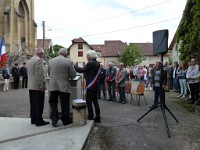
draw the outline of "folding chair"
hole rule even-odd
[[[135,91],[131,94],[135,95],[138,102],[138,107],[140,103],[140,96],[143,96],[144,98],[144,100],[146,104],[147,106],[147,104],[144,93],[145,89],[145,83],[143,82],[141,83],[139,83],[137,87],[136,91]],[[130,100],[133,101],[133,98]],[[139,97],[139,98],[138,99],[138,97]]]
[[[125,86],[125,92],[127,95],[127,101],[128,99],[128,94],[130,94],[131,95],[131,99],[132,99],[131,88],[132,90],[132,82],[130,81],[128,81]]]

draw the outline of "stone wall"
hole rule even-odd
[[[11,53],[15,55],[20,55],[22,52],[26,54],[32,54],[32,53],[36,46],[36,30],[34,18],[34,0],[0,0],[0,36],[3,36],[3,29],[5,33],[4,35],[6,44],[6,49],[8,53]],[[4,12],[5,8],[9,8],[10,10],[5,15]],[[21,38],[25,36],[25,42],[22,43]]]

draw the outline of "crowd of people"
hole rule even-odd
[[[126,103],[125,92],[124,87],[125,89],[125,82],[129,80],[133,80],[145,83],[145,90],[154,90],[155,94],[154,103],[150,108],[156,103],[158,102],[159,97],[161,88],[166,91],[172,91],[177,93],[177,97],[180,97],[180,99],[188,101],[188,103],[194,104],[199,98],[199,94],[200,76],[199,66],[195,58],[192,58],[190,62],[186,63],[182,62],[178,63],[176,60],[171,66],[166,61],[163,65],[161,62],[155,62],[155,64],[149,64],[148,66],[136,65],[138,66],[125,67],[123,63],[119,64],[120,67],[114,66],[112,62],[109,62],[107,67],[103,68],[103,66],[100,68],[105,69],[100,73],[99,90],[98,94],[102,90],[104,97],[103,99],[107,99],[108,101],[116,101],[115,91],[118,89],[120,95],[120,99],[118,102]],[[108,100],[106,94],[105,89],[106,84],[107,82],[108,95]],[[161,76],[163,78],[161,85],[159,85]],[[163,72],[162,73],[158,71],[162,68]],[[100,93],[98,98],[101,98]]]
[[[11,70],[8,64],[6,64],[2,71],[2,75],[4,79],[4,86],[3,91],[6,92],[4,91],[9,91],[10,75],[11,74],[12,74],[13,80],[14,81],[13,84],[13,88],[15,89],[19,89],[20,87],[20,77],[22,80],[21,88],[27,88],[28,81],[28,77],[26,63],[25,61],[23,64],[23,66],[19,67],[18,64],[19,63],[15,63],[13,67],[12,66]]]
[[[10,70],[8,65],[4,67],[2,74],[5,81],[4,91],[8,91],[9,87],[10,71],[14,80],[14,89],[19,89],[19,80],[22,76],[22,88],[29,88],[30,106],[30,112],[31,124],[35,124],[37,126],[41,126],[49,124],[49,122],[43,120],[42,116],[44,107],[44,101],[46,86],[46,75],[49,74],[49,82],[48,89],[50,94],[49,98],[49,102],[51,109],[51,114],[52,126],[56,127],[59,119],[58,112],[58,98],[60,99],[61,109],[61,118],[63,125],[67,125],[73,122],[70,117],[70,97],[71,89],[69,80],[75,78],[77,72],[79,73],[83,73],[83,77],[86,82],[86,100],[88,115],[88,119],[100,123],[101,121],[100,109],[98,99],[116,102],[123,104],[127,103],[125,93],[125,85],[128,80],[133,80],[145,83],[145,90],[154,90],[154,102],[150,108],[156,107],[160,99],[161,93],[164,90],[177,92],[177,97],[184,99],[193,104],[199,97],[200,74],[199,67],[195,58],[192,58],[191,61],[186,64],[183,62],[174,62],[172,66],[167,63],[162,64],[162,63],[158,61],[153,64],[146,66],[139,65],[135,66],[127,67],[121,62],[117,67],[111,61],[105,66],[97,61],[97,53],[93,50],[87,50],[87,59],[88,61],[86,65],[82,67],[74,64],[72,60],[67,57],[67,49],[63,48],[59,49],[59,56],[56,57],[49,60],[48,67],[46,71],[43,60],[44,52],[43,48],[37,48],[33,57],[27,61],[27,64],[23,62],[23,66],[19,68],[17,62],[14,67]],[[119,93],[119,100],[116,100],[116,88]],[[94,106],[94,112],[93,109],[93,104]]]

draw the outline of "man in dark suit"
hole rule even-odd
[[[42,58],[43,58],[44,54],[44,50],[41,48],[37,48],[35,51],[35,55],[27,62],[28,80],[28,85],[30,101],[30,110],[31,124],[35,124],[37,126],[41,126],[49,124],[49,122],[44,121],[42,117],[44,107],[44,103],[46,86],[46,80],[45,71]]]
[[[101,122],[100,111],[99,105],[97,97],[98,87],[98,78],[100,65],[98,61],[97,63],[96,57],[97,59],[97,54],[94,50],[91,50],[87,51],[87,57],[88,63],[82,68],[75,66],[76,71],[80,73],[84,73],[84,77],[86,81],[86,101],[88,112],[88,118],[89,120],[93,120],[98,123]],[[96,116],[94,119],[93,107],[92,106],[92,102],[94,104]]]
[[[59,51],[59,56],[58,56],[54,58],[49,61],[48,69],[48,73],[50,77],[48,90],[50,91],[50,96],[49,101],[51,108],[51,113],[52,125],[55,127],[57,124],[59,118],[58,113],[58,106],[57,108],[58,100],[58,96],[60,99],[60,101],[62,113],[61,119],[63,123],[63,125],[67,125],[71,123],[72,123],[69,116],[70,112],[70,97],[71,89],[69,81],[69,79],[74,79],[76,76],[76,72],[74,68],[73,62],[68,58],[66,58],[67,54],[67,49],[65,48],[61,48]]]
[[[23,87],[27,88],[28,78],[27,70],[26,63],[24,62],[22,67],[20,69],[20,76],[22,76],[22,88],[25,88]]]
[[[20,74],[19,70],[18,63],[15,63],[15,65],[12,69],[12,74],[14,82],[14,89],[19,89],[19,84]]]
[[[106,70],[103,66],[103,64],[100,64],[100,72],[98,80],[98,99],[101,99],[101,91],[102,91],[104,98],[103,98],[105,101],[107,96],[106,95],[105,84]]]

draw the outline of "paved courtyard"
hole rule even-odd
[[[96,124],[91,134],[86,147],[86,150],[136,150],[180,150],[200,150],[200,106],[197,106],[193,112],[190,111],[191,107],[191,104],[187,104],[187,102],[183,101],[176,97],[176,93],[172,92],[166,92],[166,104],[178,120],[179,121],[178,125],[176,122],[166,110],[166,112],[168,125],[170,130],[171,138],[168,138],[165,123],[161,111],[160,107],[154,110],[148,114],[139,122],[137,122],[137,119],[149,110],[149,106],[153,103],[153,91],[146,90],[145,93],[146,99],[148,104],[146,105],[143,100],[143,98],[141,98],[140,106],[137,105],[136,99],[134,96],[134,102],[130,104],[131,103],[122,104],[114,102],[99,100],[101,111],[102,123]],[[27,89],[20,89],[18,90],[11,90],[8,92],[0,92],[0,117],[6,117],[29,118],[29,97]],[[44,114],[44,118],[48,118],[49,114],[48,105],[48,99],[46,94]],[[137,82],[133,82],[133,90],[136,88]],[[130,94],[127,100],[130,101]]]

